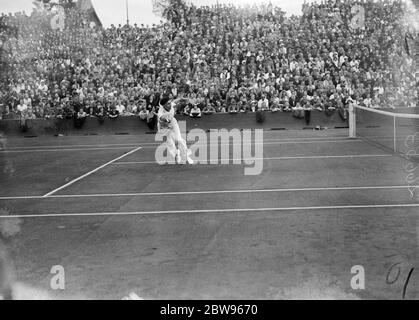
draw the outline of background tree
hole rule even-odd
[[[173,21],[180,17],[180,10],[186,8],[186,2],[182,0],[154,0],[152,1],[153,7],[153,11],[155,14],[160,16],[170,21]]]
[[[51,10],[54,6],[59,5],[63,7],[65,10],[70,9],[75,7],[77,3],[77,0],[34,0],[33,3],[35,7],[39,10]]]

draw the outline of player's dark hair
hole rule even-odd
[[[160,100],[160,103],[163,107],[168,101],[169,103],[170,98],[167,96],[163,96]]]

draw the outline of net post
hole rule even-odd
[[[355,110],[354,103],[350,103],[349,106],[349,137],[352,138],[356,138],[356,115]]]

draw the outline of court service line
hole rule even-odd
[[[260,208],[226,209],[214,209],[192,210],[180,210],[158,211],[147,211],[125,212],[113,212],[91,213],[74,213],[52,214],[29,214],[1,215],[0,218],[4,218],[8,219],[13,218],[54,218],[71,217],[94,216],[139,216],[144,215],[167,214],[187,214],[210,213],[219,213],[242,212],[257,212],[288,211],[305,211],[310,210],[314,211],[321,210],[331,210],[354,209],[388,208],[406,208],[419,207],[419,203],[417,204],[392,204],[384,205],[380,204],[372,205],[352,205],[330,206],[295,207]]]
[[[26,149],[14,150],[10,149],[0,150],[0,153],[18,153],[41,152],[55,152],[82,151],[105,150],[116,150],[131,149],[133,145],[125,147],[117,147],[95,148],[67,148],[45,149]],[[343,140],[323,140],[301,141],[286,141],[264,142],[260,143],[248,142],[243,143],[243,145],[270,145],[293,144],[302,144],[325,143],[329,143],[352,142],[363,142],[359,139],[345,139],[347,140],[341,139]],[[161,142],[157,142],[150,145],[145,145],[143,144],[142,148],[154,148],[162,143]],[[206,146],[209,144],[199,143],[194,146]],[[230,145],[230,143],[222,143],[219,145]],[[188,143],[193,144],[193,140],[192,142]]]
[[[245,141],[241,141],[242,145],[276,145],[297,144],[295,145],[304,144],[316,144],[325,143],[346,143],[361,142],[365,142],[361,139],[344,139],[340,140],[322,140],[300,141],[270,141],[266,142],[264,139],[263,142]],[[193,141],[187,141],[188,144],[196,146],[206,146],[211,144],[211,140],[208,140],[209,143],[201,143]],[[232,143],[228,142],[230,143],[223,143],[217,144],[222,146],[225,145],[229,145]],[[156,145],[152,146],[146,146],[143,148],[154,148]]]
[[[58,145],[50,145],[28,146],[22,146],[10,147],[5,150],[8,151],[17,150],[36,149],[63,149],[74,148],[95,147],[99,148],[106,147],[134,147],[138,145],[138,143],[112,143],[110,144],[80,144]],[[316,140],[320,141],[333,139],[338,140],[349,140],[348,136],[337,136],[335,137],[322,137],[300,138],[292,138],[270,139],[264,139],[265,143],[266,142],[299,141],[299,140],[304,141]],[[140,145],[159,145],[161,142],[144,142]]]
[[[88,148],[74,148],[70,147],[64,148],[57,148],[53,149],[49,148],[41,149],[32,148],[24,149],[10,149],[0,150],[0,153],[19,153],[42,152],[61,152],[82,151],[105,150],[117,150],[130,149],[133,145],[129,146],[110,147]],[[243,145],[273,145],[296,144],[304,144],[327,143],[331,143],[362,142],[362,139],[343,139],[341,140],[322,140],[300,141],[274,141],[268,142],[264,141],[260,143],[258,142],[244,142]],[[162,143],[161,142],[157,142],[150,145],[142,144],[142,148],[154,148]],[[209,144],[200,143],[194,144],[194,141],[188,141],[189,144],[193,144],[196,146],[206,146]],[[230,145],[230,143],[222,143],[218,145]]]
[[[6,150],[20,150],[41,148],[45,148],[50,149],[54,148],[61,149],[59,148],[93,147],[111,147],[126,146],[135,147],[139,143],[111,143],[107,144],[79,144],[57,145],[49,145],[27,146],[20,146],[10,147]],[[264,141],[272,142],[291,141],[300,141],[319,140],[319,141],[332,139],[337,140],[354,140],[348,138],[350,137],[346,136],[337,136],[329,137],[325,136],[321,137],[307,137],[285,138],[272,138],[264,139]],[[153,145],[160,144],[160,142],[144,142],[140,145]]]
[[[95,147],[101,148],[104,147],[134,147],[138,145],[138,143],[115,143],[111,144],[79,144],[57,145],[49,145],[27,146],[21,146],[9,147],[5,150],[17,150],[36,149],[57,149],[74,148]],[[152,144],[150,143],[142,143],[142,145],[147,144]]]
[[[83,175],[79,177],[48,193],[43,196],[43,197],[47,197],[67,187],[84,178],[92,174],[109,165],[141,149],[142,149],[142,147],[138,147],[126,153],[121,156],[114,159],[102,165],[91,171],[90,171]]]
[[[310,159],[327,159],[332,158],[330,159],[337,158],[357,158],[380,157],[392,157],[394,154],[382,154],[364,155],[340,155],[318,156],[301,156],[279,157],[275,157],[253,158],[249,158],[239,159],[241,158],[233,159],[217,159],[218,162],[226,161],[230,161],[234,162],[243,161],[247,163],[257,160],[287,160]],[[156,161],[122,161],[120,162],[116,162],[112,165],[119,165],[140,164],[157,164]],[[210,164],[211,159],[201,164]],[[168,162],[168,164],[175,164],[174,160],[173,162]]]
[[[66,152],[71,151],[80,151],[111,150],[115,150],[132,149],[133,145],[132,146],[120,147],[108,147],[88,148],[68,148],[48,149],[35,149],[15,150],[8,149],[4,150],[0,150],[0,153],[20,153],[41,152],[57,152],[62,151]]]
[[[419,188],[419,186],[406,185],[402,186],[359,186],[337,187],[323,187],[301,188],[266,189],[249,189],[227,190],[213,190],[193,191],[153,192],[131,193],[114,193],[92,194],[75,194],[53,195],[48,196],[48,199],[58,198],[83,198],[106,197],[113,197],[158,196],[185,195],[229,194],[252,193],[282,193],[291,192],[334,191],[357,190],[385,190],[398,189]],[[0,200],[19,200],[42,199],[47,199],[43,196],[12,196],[10,197],[0,197]]]

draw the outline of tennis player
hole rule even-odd
[[[170,154],[174,157],[177,164],[193,164],[194,162],[190,157],[192,153],[188,148],[185,140],[182,138],[180,130],[179,125],[174,115],[175,114],[174,107],[176,103],[172,101],[167,97],[163,97],[160,101],[159,106],[157,127],[158,129],[158,133],[166,137],[167,139],[165,143],[169,154]]]

